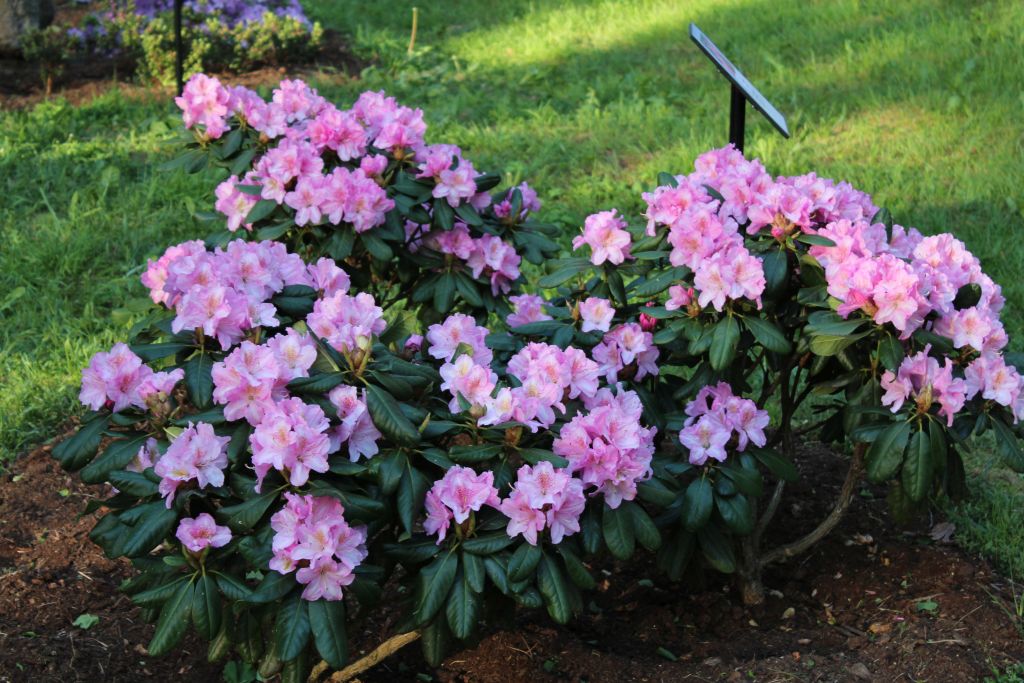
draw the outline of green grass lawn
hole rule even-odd
[[[697,153],[727,141],[728,87],[688,38],[689,21],[698,23],[788,117],[794,138],[785,141],[755,113],[748,114],[747,149],[776,173],[815,172],[851,182],[891,209],[898,222],[930,232],[953,231],[977,254],[1009,299],[1005,321],[1020,351],[1024,324],[1024,125],[1024,5],[1018,2],[955,2],[947,0],[776,2],[765,0],[665,0],[657,2],[474,0],[421,4],[415,56],[406,56],[413,2],[365,3],[352,0],[306,0],[313,17],[350,35],[358,52],[376,62],[358,82],[321,87],[332,99],[347,101],[363,88],[383,89],[426,111],[430,139],[460,143],[479,168],[503,169],[512,181],[527,179],[539,190],[547,216],[573,231],[587,213],[612,207],[637,215],[641,196],[661,170],[686,172]],[[207,233],[189,218],[192,207],[210,208],[213,179],[157,172],[156,163],[173,152],[164,144],[177,119],[168,98],[135,99],[113,93],[78,108],[56,101],[31,111],[0,114],[0,462],[51,436],[60,423],[76,413],[79,371],[91,355],[123,337],[131,319],[131,303],[145,295],[137,279],[141,263],[175,241]],[[1002,555],[1005,566],[1024,569],[1024,538],[1017,522],[1022,478],[994,473],[983,457],[972,465],[978,520],[964,536],[975,547]]]

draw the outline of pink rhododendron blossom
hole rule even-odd
[[[462,412],[458,398],[460,396],[472,406],[486,406],[496,385],[497,377],[488,367],[477,365],[472,357],[464,354],[459,356],[452,362],[444,364],[440,369],[440,374],[444,382],[440,385],[441,390],[450,392],[453,397],[449,404],[449,410],[454,413]]]
[[[494,204],[493,211],[496,216],[504,219],[525,220],[529,214],[539,212],[541,208],[541,203],[535,190],[524,182],[515,188],[509,189],[502,200]],[[517,216],[512,216],[513,201],[512,197],[517,189],[520,194],[521,200],[520,211]]]
[[[230,99],[230,92],[215,78],[198,72],[190,78],[183,88],[182,95],[175,98],[175,103],[182,111],[186,128],[192,128],[198,125],[203,126],[205,134],[209,139],[217,139],[227,131],[228,104]]]
[[[215,193],[217,200],[215,204],[215,209],[227,217],[227,227],[229,231],[234,232],[244,225],[246,229],[251,231],[251,225],[244,224],[244,220],[255,204],[259,201],[258,197],[248,194],[237,189],[239,182],[238,176],[232,176],[217,186]]]
[[[579,517],[586,505],[582,482],[572,477],[567,471],[554,468],[551,463],[542,461],[535,466],[524,465],[517,471],[517,479],[509,496],[501,502],[500,509],[509,519],[506,531],[511,538],[521,534],[531,545],[538,545],[538,535],[546,526],[550,528],[552,542],[558,545],[564,537],[580,531]]]
[[[224,484],[224,470],[228,464],[226,449],[230,437],[217,436],[210,424],[200,422],[194,425],[190,423],[172,442],[165,453],[154,466],[155,474],[160,477],[159,492],[165,497],[167,508],[171,507],[177,490],[183,485],[195,481],[200,489],[209,486],[218,487]]]
[[[473,317],[462,314],[452,314],[443,323],[431,325],[427,332],[428,352],[431,357],[449,362],[453,359],[460,345],[464,344],[476,364],[489,367],[494,354],[486,345],[486,338],[489,333],[489,329],[477,325]]]
[[[275,533],[272,543],[273,556],[269,568],[284,575],[296,571],[296,581],[306,586],[301,596],[306,600],[313,601],[321,599],[335,601],[343,599],[342,587],[352,584],[355,569],[367,556],[365,526],[351,527],[346,520],[342,504],[333,497],[316,497],[285,492],[286,505],[271,517],[271,526]]]
[[[278,371],[275,389],[280,389],[293,379],[309,376],[309,371],[318,356],[315,341],[307,334],[302,334],[289,327],[286,333],[276,335],[267,341],[266,345],[271,351],[277,364]]]
[[[758,408],[754,401],[734,395],[730,386],[723,381],[716,385],[703,387],[685,409],[687,417],[684,428],[680,434],[680,441],[689,451],[690,463],[702,467],[709,458],[721,462],[727,458],[726,448],[735,433],[737,438],[736,451],[743,452],[750,443],[762,447],[768,442],[764,431],[770,421],[768,413]]]
[[[224,406],[224,415],[229,420],[246,419],[253,427],[260,423],[264,414],[274,406],[274,391],[279,386],[283,374],[276,355],[272,348],[245,341],[222,361],[213,364],[212,373],[214,402]]]
[[[194,518],[186,518],[181,520],[176,532],[176,537],[186,549],[193,553],[199,553],[208,548],[221,548],[231,541],[232,535],[229,527],[217,525],[213,517],[207,513],[202,513]]]
[[[185,375],[181,368],[168,372],[155,372],[143,363],[141,358],[134,354],[126,344],[118,343],[113,346],[109,352],[99,352],[92,357],[89,364],[82,372],[82,384],[78,399],[92,410],[99,410],[108,405],[114,413],[130,407],[146,410],[148,397],[160,394],[170,394],[174,387]]]
[[[510,327],[516,327],[533,322],[550,320],[553,318],[544,312],[544,300],[541,296],[527,294],[509,296],[509,301],[514,311],[506,317],[506,324]]]
[[[630,255],[631,235],[625,230],[626,222],[616,215],[617,211],[613,209],[588,216],[585,222],[583,234],[574,238],[572,244],[574,250],[580,248],[584,245],[589,245],[592,251],[591,262],[595,265],[600,265],[607,261],[615,265],[619,265],[632,256]]]
[[[589,297],[580,303],[579,312],[582,322],[581,330],[585,332],[598,331],[608,333],[615,311],[609,300],[598,297]]]
[[[382,310],[371,295],[364,292],[351,296],[339,291],[330,296],[319,299],[314,303],[314,308],[306,320],[311,330],[340,353],[347,354],[368,349],[374,337],[383,332],[386,326]]]
[[[364,389],[362,394],[353,386],[341,385],[332,389],[328,396],[330,401],[336,408],[341,424],[330,433],[331,443],[331,452],[338,450],[342,444],[347,445],[350,461],[355,462],[361,458],[370,458],[378,453],[377,441],[383,436],[373,422],[368,411]]]
[[[438,535],[438,545],[445,539],[451,520],[460,525],[466,521],[471,513],[478,511],[485,505],[497,508],[500,503],[497,490],[493,487],[493,473],[489,471],[477,474],[470,468],[462,466],[453,466],[447,470],[443,478],[435,482],[426,495],[425,504],[427,512],[424,528],[428,535]]]
[[[474,248],[467,262],[472,272],[474,279],[484,275],[490,278],[492,294],[506,293],[510,290],[511,283],[519,278],[520,274],[519,267],[521,260],[513,246],[503,241],[500,237],[485,234],[474,242]]]
[[[311,472],[325,473],[329,468],[327,457],[331,450],[331,442],[327,433],[329,423],[321,406],[304,403],[300,398],[291,398],[280,401],[266,410],[250,438],[253,467],[257,477],[256,492],[261,490],[263,480],[271,469],[281,472],[292,486],[303,486],[308,480]]]
[[[605,334],[603,341],[593,348],[593,358],[599,365],[609,384],[618,382],[618,373],[635,362],[637,369],[635,379],[639,380],[649,375],[659,375],[659,370],[656,362],[660,354],[659,349],[654,345],[652,332],[643,330],[638,323],[626,323],[617,327]]]
[[[1013,411],[1015,421],[1019,421],[1024,415],[1024,380],[1015,367],[1006,364],[1002,356],[994,353],[980,355],[965,369],[965,378],[967,397],[971,398],[980,394],[982,399],[992,401],[1009,408]]]
[[[669,288],[669,298],[666,302],[665,307],[669,311],[682,309],[688,307],[694,299],[694,289],[684,287],[680,285],[674,285]]]
[[[564,426],[552,446],[553,451],[569,461],[568,472],[579,473],[583,485],[594,486],[604,497],[605,503],[614,510],[622,501],[635,499],[637,482],[651,477],[650,464],[654,449],[654,439],[657,429],[644,427],[640,422],[643,409],[637,393],[620,389],[617,394],[606,388],[585,401],[589,412],[578,414]]]
[[[968,392],[968,385],[963,379],[953,378],[953,365],[951,359],[946,358],[944,366],[929,355],[930,344],[925,349],[903,360],[897,372],[885,371],[881,379],[881,386],[885,393],[882,398],[882,404],[891,408],[892,412],[898,412],[906,400],[913,396],[919,412],[927,412],[935,402],[939,405],[939,414],[947,417],[947,425],[951,426],[956,414],[966,403]]]

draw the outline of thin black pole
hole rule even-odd
[[[176,57],[175,66],[175,75],[178,95],[181,95],[183,91],[183,67],[184,53],[182,34],[182,16],[183,0],[174,0],[174,37]]]
[[[742,90],[734,84],[731,88],[731,96],[730,117],[729,140],[741,153],[744,149],[745,115],[746,99]]]

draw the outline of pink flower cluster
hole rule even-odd
[[[625,500],[635,499],[637,482],[649,478],[652,473],[650,465],[654,450],[654,438],[658,429],[645,427],[640,423],[643,409],[637,393],[619,388],[617,394],[606,388],[602,389],[593,397],[583,399],[588,412],[578,414],[562,428],[552,447],[553,451],[569,461],[568,472],[579,473],[584,485],[596,487],[609,507],[615,509]]]
[[[843,302],[837,310],[844,317],[861,310],[879,324],[891,324],[905,339],[922,326],[930,327],[937,333],[951,338],[957,348],[969,347],[982,352],[998,351],[1007,344],[1007,336],[998,315],[1004,303],[999,286],[982,272],[980,263],[959,240],[948,234],[924,237],[917,230],[894,226],[891,240],[887,237],[884,225],[840,220],[827,225],[818,232],[836,243],[835,247],[814,246],[810,251],[825,268],[829,294]],[[958,291],[967,284],[980,287],[981,297],[975,306],[958,310],[954,304]]]
[[[185,127],[190,128],[200,125],[204,127],[207,137],[214,139],[218,138],[228,130],[227,121],[231,96],[228,90],[222,87],[218,80],[198,72],[190,78],[183,90],[182,95],[175,98],[175,102],[182,111]]]
[[[456,222],[452,230],[435,229],[425,233],[423,226],[408,220],[405,225],[408,249],[414,253],[424,247],[445,255],[451,255],[464,262],[474,278],[484,276],[490,281],[492,292],[496,297],[499,292],[508,293],[512,283],[519,278],[521,258],[516,252],[513,246],[494,235],[485,234],[479,238],[472,237],[466,224],[460,221]]]
[[[338,450],[342,444],[347,444],[350,460],[354,462],[363,457],[370,458],[378,453],[377,441],[383,436],[374,424],[367,408],[365,390],[360,394],[356,387],[341,385],[332,389],[328,396],[331,403],[336,407],[340,425],[329,433],[331,444],[330,453]]]
[[[598,266],[606,262],[616,265],[622,264],[626,259],[631,259],[630,248],[632,238],[626,229],[626,222],[616,215],[617,211],[613,209],[588,216],[585,220],[583,233],[573,239],[572,245],[574,250],[578,249],[587,244],[591,249],[591,262]]]
[[[82,384],[78,399],[93,411],[109,406],[114,413],[130,407],[146,410],[148,398],[161,394],[170,394],[175,386],[184,376],[184,370],[178,369],[168,372],[155,372],[149,367],[124,343],[117,343],[107,352],[99,352],[92,356],[88,365],[82,372]]]
[[[516,327],[533,322],[552,320],[551,316],[544,312],[544,306],[545,302],[542,297],[530,294],[509,296],[508,300],[514,311],[506,317],[505,322],[510,327]]]
[[[967,401],[980,392],[984,398],[993,400],[1014,410],[1017,420],[1024,411],[1024,405],[1020,405],[1021,378],[1015,370],[1006,366],[998,355],[978,357],[966,370],[967,380],[955,377],[952,359],[946,358],[943,365],[929,355],[930,344],[921,351],[904,359],[896,372],[888,371],[884,372],[881,379],[881,387],[886,391],[882,398],[882,404],[891,408],[892,412],[898,412],[905,402],[912,397],[918,412],[925,413],[935,404],[939,405],[938,413],[946,417],[947,425],[951,426],[957,412],[961,410]]]
[[[500,218],[518,221],[525,221],[529,214],[539,212],[541,208],[541,203],[535,190],[524,182],[515,188],[509,189],[502,200],[494,204],[493,209],[495,215]],[[513,193],[518,188],[522,199],[520,213],[516,216],[512,216],[512,205]]]
[[[261,326],[277,324],[276,309],[268,299],[288,285],[310,285],[311,281],[307,267],[298,255],[289,253],[283,244],[271,241],[253,242],[235,240],[222,249],[207,251],[200,241],[189,242],[171,247],[156,261],[151,261],[142,279],[154,301],[174,310],[177,314],[172,324],[173,332],[195,329],[219,341],[224,350],[241,341],[248,330]]]
[[[760,447],[765,445],[767,441],[764,430],[770,422],[768,412],[758,409],[754,401],[734,395],[731,387],[726,382],[719,382],[716,386],[704,386],[684,410],[688,417],[680,434],[680,442],[689,450],[689,463],[702,467],[709,458],[721,462],[727,458],[727,447],[735,433],[737,439],[735,447],[741,453],[750,443]]]
[[[167,450],[154,466],[155,474],[160,477],[159,491],[164,497],[168,508],[170,508],[177,491],[182,486],[194,480],[200,489],[209,486],[218,487],[224,484],[224,469],[229,465],[226,450],[230,437],[217,435],[210,424],[200,422],[195,425],[190,424],[172,442]]]
[[[300,80],[283,80],[269,103],[244,87],[226,88],[216,79],[199,74],[190,80],[178,101],[187,127],[202,126],[205,138],[220,138],[231,126],[232,116],[273,142],[243,178],[231,177],[218,187],[216,208],[227,217],[230,231],[245,225],[245,218],[258,198],[268,199],[292,209],[297,226],[326,222],[351,224],[358,233],[380,225],[394,205],[382,185],[391,158],[415,162],[420,177],[433,180],[432,196],[456,207],[467,201],[480,211],[491,204],[490,194],[477,191],[477,172],[456,145],[425,145],[426,124],[421,110],[404,107],[382,92],[363,92],[349,110],[338,109]],[[489,269],[495,291],[508,291],[502,279],[518,277],[518,259],[505,243],[482,245],[475,270]],[[539,208],[536,193],[523,183],[521,217]],[[511,209],[507,195],[496,210],[506,218]],[[259,187],[258,197],[238,189],[238,184]],[[334,167],[325,173],[325,159]]]
[[[438,545],[445,540],[452,520],[457,525],[463,524],[473,512],[479,511],[485,504],[497,508],[500,504],[497,491],[494,487],[494,475],[489,471],[477,474],[470,467],[454,466],[447,470],[443,478],[435,482],[427,493],[424,501],[427,514],[424,524],[424,528],[428,535],[438,535]]]
[[[581,332],[597,331],[602,332],[608,332],[615,313],[615,310],[608,299],[597,297],[588,297],[579,304],[579,314],[582,321]]]
[[[292,486],[300,487],[306,484],[311,472],[325,473],[329,468],[327,457],[331,451],[331,442],[327,433],[330,425],[322,409],[317,405],[306,404],[299,398],[290,398],[278,402],[266,410],[250,438],[253,465],[257,479],[255,491],[261,491],[263,481],[270,469],[281,472]]]
[[[429,327],[425,339],[429,343],[428,352],[431,357],[448,362],[453,360],[460,345],[465,345],[466,350],[476,364],[489,367],[494,354],[486,344],[486,340],[489,330],[485,327],[477,325],[473,317],[463,314],[452,314],[442,324],[434,324]]]
[[[585,507],[584,483],[565,470],[554,468],[550,462],[543,461],[534,466],[524,465],[517,471],[517,479],[509,496],[501,502],[499,510],[508,518],[507,533],[511,538],[521,534],[531,545],[537,545],[539,533],[548,527],[552,544],[559,544],[565,536],[580,532],[579,518]]]
[[[308,375],[317,355],[315,344],[311,338],[290,328],[287,333],[278,335],[259,346],[246,340],[221,361],[214,364],[212,370],[214,402],[224,406],[224,415],[229,420],[245,419],[255,427],[262,421],[266,413],[273,410],[276,402],[287,398],[286,384],[291,380]]]
[[[351,296],[339,291],[328,297],[319,299],[314,304],[314,308],[307,318],[307,324],[314,333],[343,355],[353,354],[357,351],[364,352],[370,348],[373,337],[383,332],[386,326],[383,316],[383,309],[377,306],[373,296],[364,292]]]
[[[608,383],[613,384],[618,381],[618,376],[621,371],[635,362],[637,370],[634,378],[639,380],[649,375],[659,375],[659,370],[656,362],[660,354],[659,350],[654,344],[652,333],[643,329],[638,323],[626,323],[616,327],[604,335],[602,342],[595,346],[592,352],[594,359],[600,366],[600,372],[605,376]]]
[[[195,554],[200,553],[208,548],[219,548],[225,546],[231,541],[232,535],[228,527],[217,525],[213,517],[207,513],[202,513],[194,518],[186,518],[181,520],[175,534],[177,539],[181,542],[186,549]]]
[[[354,579],[354,570],[367,556],[365,526],[351,527],[345,519],[343,506],[336,498],[301,495],[285,492],[286,505],[271,517],[271,526],[275,533],[272,543],[273,556],[269,565],[272,570],[286,575],[296,570],[296,580],[305,586],[301,597],[309,601],[324,600],[337,601],[343,598],[342,588],[351,584]]]

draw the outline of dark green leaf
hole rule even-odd
[[[723,573],[732,573],[735,569],[735,556],[731,539],[714,526],[705,526],[697,532],[698,541],[704,556],[712,567]]]
[[[310,624],[317,650],[322,658],[334,669],[340,669],[346,665],[348,658],[348,650],[346,626],[346,613],[343,601],[329,601],[321,599],[309,603],[308,608]]]
[[[835,242],[828,238],[820,235],[813,234],[801,233],[795,239],[800,242],[811,245],[830,247],[834,247],[837,246]]]
[[[195,407],[201,410],[208,408],[211,404],[213,388],[213,382],[211,373],[213,360],[209,354],[203,353],[197,353],[184,363],[185,382],[189,398]]]
[[[211,575],[205,574],[198,577],[195,584],[194,595],[191,609],[193,621],[200,636],[209,640],[219,632],[222,613],[222,605],[215,581]]]
[[[633,517],[623,504],[615,509],[605,507],[603,511],[602,525],[605,542],[613,556],[619,559],[629,559],[634,552],[636,539],[635,535]]]
[[[230,600],[246,600],[251,596],[252,591],[247,585],[231,575],[218,572],[214,572],[217,586],[222,594]]]
[[[686,491],[684,497],[683,514],[686,528],[691,531],[695,531],[705,526],[711,514],[713,502],[713,492],[711,484],[706,478],[702,477],[691,482]]]
[[[448,455],[451,460],[457,463],[463,463],[467,464],[484,462],[497,456],[503,451],[503,446],[494,444],[470,444],[472,445],[454,446],[449,450]]]
[[[752,532],[754,525],[753,510],[746,496],[742,494],[731,496],[715,496],[715,502],[720,514],[728,527],[734,532],[740,535],[746,535]]]
[[[447,599],[446,608],[446,617],[452,633],[457,639],[465,639],[470,636],[478,620],[481,604],[480,600],[467,581],[463,570],[459,569]]]
[[[870,446],[866,456],[866,472],[871,480],[878,483],[888,480],[898,472],[903,458],[903,454],[910,432],[910,423],[901,421],[893,424],[886,428]]]
[[[466,552],[478,555],[490,555],[498,552],[509,546],[514,540],[503,530],[476,536],[462,542],[462,547]]]
[[[756,497],[761,496],[763,489],[763,481],[759,471],[753,468],[749,469],[738,465],[725,465],[719,470],[735,484],[736,489],[748,495]]]
[[[1021,448],[1018,439],[1011,429],[999,417],[993,417],[990,421],[996,436],[997,445],[1004,460],[1008,466],[1016,472],[1024,472],[1024,452]]]
[[[278,205],[275,201],[267,199],[262,199],[251,207],[244,220],[244,224],[252,224],[262,220],[268,217],[277,209]],[[291,223],[289,222],[280,233],[272,237],[267,237],[261,234],[260,239],[276,239],[286,232]]]
[[[234,534],[242,533],[253,528],[266,513],[279,494],[275,491],[270,491],[237,504],[220,508],[216,514],[217,518],[231,529]]]
[[[428,623],[441,609],[454,582],[458,565],[457,557],[452,552],[446,552],[439,556],[429,565],[421,570],[417,580],[417,592],[416,609],[414,615],[417,624],[422,626]]]
[[[398,489],[397,504],[399,517],[406,532],[411,534],[417,517],[422,507],[425,496],[432,483],[422,472],[409,464],[407,459],[403,457],[404,467]]]
[[[187,349],[194,348],[193,344],[174,342],[169,342],[165,343],[143,344],[135,344],[130,346],[130,349],[145,362],[148,362],[174,355]]]
[[[158,485],[148,479],[145,475],[141,473],[121,471],[114,471],[109,476],[109,482],[121,492],[142,498],[153,495],[158,494]]]
[[[428,665],[435,667],[440,666],[450,646],[451,638],[446,619],[436,619],[431,623],[425,626],[421,631],[422,649],[424,658]]]
[[[788,482],[795,482],[799,477],[798,471],[793,463],[782,455],[771,449],[750,449],[749,452],[780,480]]]
[[[296,658],[305,647],[309,640],[311,633],[309,614],[307,607],[309,603],[297,594],[283,603],[276,611],[276,617],[274,630],[278,656],[283,662]]]
[[[555,548],[562,557],[569,577],[575,585],[585,590],[593,590],[596,586],[596,582],[581,560],[570,550],[564,544],[560,544]]]
[[[109,424],[110,415],[96,414],[93,418],[83,423],[76,433],[53,448],[53,455],[65,470],[74,472],[79,470],[86,465],[96,452],[101,441],[102,434]]]
[[[572,259],[558,262],[558,268],[553,272],[543,277],[538,281],[538,285],[542,288],[551,288],[559,286],[574,277],[591,269],[592,265],[588,259]]]
[[[415,426],[403,413],[397,401],[389,393],[373,384],[369,384],[366,389],[368,410],[374,423],[381,431],[385,435],[393,439],[402,446],[415,446],[419,441],[419,433]]]
[[[920,501],[928,494],[932,481],[932,461],[930,441],[927,432],[922,430],[914,433],[909,441],[909,447],[903,460],[901,475],[903,489],[912,501]]]
[[[640,505],[633,502],[628,503],[623,503],[621,507],[625,507],[632,517],[632,526],[635,533],[636,540],[643,546],[649,550],[657,550],[661,544],[661,537],[656,526],[647,513]]]
[[[744,324],[753,335],[757,341],[769,351],[782,354],[788,354],[793,348],[780,329],[774,323],[752,315],[744,318]]]
[[[735,357],[740,336],[738,324],[732,316],[728,315],[719,321],[712,332],[711,345],[709,349],[709,361],[713,369],[721,371],[727,368],[732,362]]]
[[[162,541],[176,527],[177,515],[173,509],[167,509],[162,500],[131,509],[138,512],[138,521],[131,525],[132,529],[120,550],[122,554],[128,557],[133,557],[146,554]]]
[[[180,641],[188,627],[193,600],[194,587],[192,581],[186,581],[181,583],[180,587],[164,604],[152,638],[147,649],[151,656],[158,656],[170,651]]]
[[[543,598],[549,614],[556,623],[565,624],[571,619],[572,615],[571,599],[569,595],[570,587],[557,563],[549,555],[543,553],[540,561],[537,574],[537,586]]]
[[[524,581],[531,577],[540,560],[541,554],[540,548],[524,541],[516,549],[509,560],[507,570],[509,580],[513,582]]]
[[[98,484],[107,481],[112,472],[123,469],[130,464],[149,437],[147,433],[131,438],[121,439],[110,442],[102,454],[81,470],[80,476],[85,483]],[[123,490],[128,490],[121,486],[117,486]],[[140,496],[149,494],[140,492]]]

